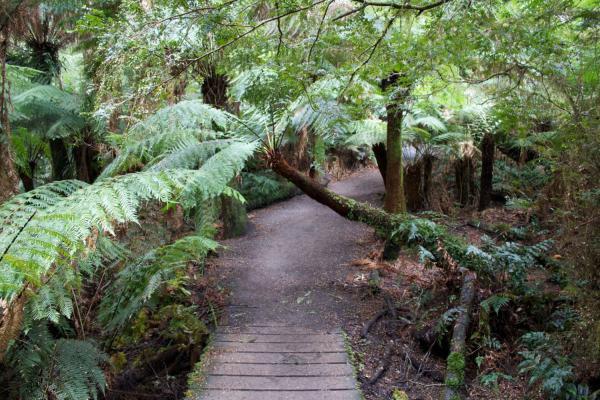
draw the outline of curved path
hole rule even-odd
[[[257,211],[252,218],[252,228],[246,236],[224,242],[227,248],[219,258],[220,267],[227,271],[231,291],[231,304],[227,309],[224,324],[216,335],[212,353],[208,358],[205,387],[199,399],[264,400],[293,399],[314,400],[318,399],[347,400],[359,398],[351,368],[347,362],[343,339],[339,329],[343,318],[353,313],[353,303],[337,285],[349,273],[347,263],[364,253],[363,245],[371,235],[372,230],[364,225],[346,220],[306,196],[302,195]],[[383,187],[378,170],[366,170],[348,179],[332,184],[330,188],[338,193],[364,201],[377,202]]]

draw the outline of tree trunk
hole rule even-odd
[[[384,143],[378,143],[372,146],[372,150],[376,160],[380,174],[381,175],[385,186],[386,180],[387,158],[387,152]]]
[[[420,160],[407,166],[405,172],[404,185],[406,196],[406,204],[408,210],[415,211],[423,209],[425,205],[422,184],[422,161]]]
[[[20,178],[23,184],[24,192],[28,192],[34,189],[34,182],[33,177],[28,175],[25,173],[20,173]]]
[[[488,207],[491,201],[492,193],[493,172],[495,147],[494,137],[490,133],[486,133],[483,138],[481,144],[482,163],[481,166],[480,185],[479,204],[478,208],[480,212]]]
[[[406,202],[404,190],[402,156],[402,139],[401,134],[402,114],[402,110],[399,104],[394,103],[387,106],[387,154],[385,190],[384,209],[388,212],[394,214],[406,212]]]
[[[270,157],[269,163],[274,172],[287,179],[293,183],[307,195],[318,202],[330,208],[340,215],[348,219],[365,223],[378,229],[380,233],[385,234],[391,232],[396,225],[401,222],[401,218],[390,214],[380,209],[371,206],[337,194],[321,185],[288,164],[281,154],[277,153]]]
[[[10,143],[11,138],[10,125],[8,117],[8,104],[6,60],[6,53],[8,45],[8,35],[6,27],[3,25],[0,31],[0,73],[1,77],[0,98],[0,203],[2,203],[19,192],[19,178],[14,163]]]
[[[434,158],[431,154],[427,154],[423,156],[423,187],[424,209],[431,209],[432,205],[432,192],[431,194],[432,186],[432,182],[433,164]]]
[[[463,158],[459,159],[454,162],[455,174],[455,178],[457,199],[463,207],[470,205],[472,203],[475,192],[474,177],[475,172],[472,158],[468,156],[464,156]]]
[[[49,142],[51,157],[52,171],[53,181],[63,180],[71,178],[71,175],[69,169],[69,156],[68,149],[63,139],[57,138],[59,139],[50,139]]]
[[[76,167],[77,179],[90,183],[94,182],[100,172],[96,159],[98,155],[98,152],[92,139],[83,140],[84,142],[75,147],[73,151],[74,153],[74,159]]]

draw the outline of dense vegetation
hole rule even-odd
[[[530,398],[594,399],[600,389],[600,223],[600,110],[600,7],[595,0],[385,1],[357,0],[204,1],[126,0],[5,0],[0,5],[0,324],[0,397],[10,399],[59,399],[118,398],[134,387],[149,388],[154,366],[167,365],[165,376],[186,372],[199,360],[224,295],[205,273],[206,259],[220,247],[216,239],[244,234],[248,210],[304,192],[343,216],[373,226],[385,245],[384,258],[394,260],[400,251],[414,252],[422,263],[444,269],[449,292],[446,311],[435,316],[439,342],[447,341],[447,398],[461,396],[467,368],[493,394],[500,382],[515,379],[498,355],[511,348],[519,353],[516,375],[527,376]],[[363,166],[377,166],[386,186],[382,210],[332,193],[323,182]],[[456,229],[457,219],[479,231],[478,241]],[[460,335],[455,327],[465,315],[472,329]],[[173,385],[173,397],[181,396],[182,386]]]

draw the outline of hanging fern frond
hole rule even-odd
[[[215,108],[198,100],[185,100],[175,104],[161,109],[149,117],[137,123],[129,129],[127,136],[133,140],[138,140],[155,134],[165,135],[172,133],[183,131],[205,131],[218,130],[223,131],[226,127],[229,120],[229,115],[224,111]]]
[[[188,263],[193,262],[200,265],[208,253],[217,249],[218,243],[201,235],[191,235],[183,238],[171,244],[150,251],[140,258],[126,265],[117,275],[111,286],[113,289],[101,301],[99,315],[99,319],[105,328],[109,331],[120,329],[146,305],[163,288],[168,286],[181,287],[180,282],[187,279],[186,271]]]
[[[0,234],[0,243],[5,243],[5,250],[0,263],[0,298],[10,300],[26,281],[35,287],[42,283],[42,279],[53,267],[68,266],[72,259],[89,245],[86,240],[95,238],[98,232],[113,233],[113,227],[117,224],[137,221],[137,211],[145,200],[155,200],[166,202],[180,201],[186,208],[223,194],[240,196],[226,185],[240,172],[246,159],[251,156],[257,145],[253,143],[237,143],[214,155],[198,170],[172,170],[140,172],[102,180],[74,191],[71,195],[54,203],[29,218],[29,222],[15,233],[13,229]],[[12,201],[0,207],[0,215],[10,215],[15,207]]]
[[[366,145],[371,146],[380,143],[386,143],[386,132],[387,126],[386,122],[376,119],[363,119],[365,120],[352,121],[348,126],[348,133],[350,133],[346,140],[346,144],[353,146],[357,146]]]
[[[133,126],[124,136],[119,138],[121,151],[118,156],[105,168],[100,177],[101,179],[123,173],[146,168],[160,169],[173,168],[196,168],[212,155],[230,142],[226,137],[224,130],[229,122],[235,120],[233,116],[223,111],[212,107],[197,100],[182,101],[182,102],[161,109],[151,116]]]

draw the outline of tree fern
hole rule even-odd
[[[184,168],[196,168],[217,152],[234,141],[226,136],[225,130],[235,118],[230,114],[212,107],[197,100],[188,100],[161,109],[143,121],[138,122],[124,135],[118,139],[120,143],[120,153],[103,171],[101,178],[112,176],[122,173],[147,168],[151,169]]]
[[[10,229],[0,235],[0,241],[5,249],[0,264],[0,298],[9,299],[17,293],[25,282],[39,287],[42,277],[52,269],[62,266],[68,266],[73,257],[86,248],[86,239],[94,239],[98,232],[112,233],[115,224],[137,221],[137,211],[143,202],[151,199],[166,202],[179,201],[187,207],[225,193],[231,195],[237,194],[226,185],[242,168],[245,160],[254,152],[255,143],[240,143],[235,147],[231,146],[212,157],[198,170],[177,170],[149,171],[108,178],[91,185],[81,187],[70,195],[35,213],[23,214],[13,200],[0,208],[0,217],[11,220],[14,213],[21,222],[21,230]],[[41,187],[39,193],[47,188]]]
[[[30,327],[19,346],[13,350],[10,356],[16,368],[13,373],[17,375],[18,386],[12,388],[15,398],[38,399],[83,400],[98,398],[98,392],[105,390],[106,382],[101,364],[107,361],[107,357],[97,349],[95,342],[70,339],[55,339],[49,332],[47,322],[39,320]]]
[[[13,100],[14,111],[10,116],[13,123],[16,126],[24,127],[32,131],[37,132],[48,138],[56,138],[69,136],[83,128],[85,124],[85,119],[81,116],[80,111],[81,103],[77,96],[65,92],[53,86],[40,85],[26,91],[14,97]]]
[[[109,331],[120,329],[147,304],[160,289],[170,285],[180,288],[187,278],[187,266],[189,262],[202,263],[208,252],[218,247],[217,242],[201,235],[193,235],[180,239],[172,244],[153,249],[138,259],[132,260],[117,274],[111,286],[112,290],[103,298],[100,306],[99,319],[103,326]]]

